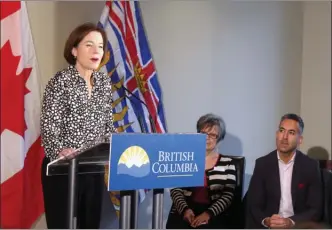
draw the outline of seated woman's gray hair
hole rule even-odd
[[[216,126],[218,131],[218,135],[217,142],[219,142],[224,139],[224,138],[226,134],[226,125],[224,121],[220,116],[210,113],[209,113],[200,117],[197,122],[196,126],[197,132],[201,132],[202,129],[207,128],[211,128],[214,126]]]

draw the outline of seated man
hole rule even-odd
[[[293,228],[295,224],[311,221],[320,221],[322,213],[322,184],[318,162],[310,158],[297,149],[303,139],[302,135],[304,127],[304,123],[300,117],[294,114],[286,114],[281,119],[278,130],[276,134],[276,141],[277,149],[267,155],[257,159],[253,174],[248,191],[248,202],[247,211],[246,228]]]

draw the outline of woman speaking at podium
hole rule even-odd
[[[116,132],[113,122],[111,83],[107,75],[101,72],[96,71],[103,59],[107,48],[107,38],[105,32],[93,24],[86,23],[75,28],[69,36],[64,48],[64,56],[68,64],[68,67],[56,73],[49,81],[43,95],[41,118],[41,132],[42,142],[46,155],[43,161],[42,170],[42,179],[47,227],[61,229],[67,228],[68,176],[46,176],[46,165],[60,156],[66,156],[87,142],[112,132]],[[104,186],[104,179],[102,174],[88,174],[78,176],[78,207],[77,228],[83,228],[98,229],[100,220],[102,197]]]
[[[233,160],[220,154],[216,151],[216,147],[219,142],[224,139],[226,132],[225,124],[221,117],[211,114],[207,114],[199,118],[196,126],[199,133],[204,133],[207,135],[206,150],[205,177],[205,185],[201,187],[187,188],[175,188],[170,191],[173,203],[169,215],[166,226],[169,229],[188,229],[193,228],[216,229],[228,228],[225,225],[223,215],[231,204],[236,184],[236,169]]]

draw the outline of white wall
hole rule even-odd
[[[44,88],[48,80],[58,71],[67,65],[63,56],[63,48],[71,30],[79,24],[89,21],[94,22],[98,20],[104,6],[104,2],[80,1],[65,2],[57,1],[27,1],[27,6],[31,29],[32,30],[36,53],[42,77],[42,88]]]
[[[320,31],[312,24],[314,20],[330,23],[331,11],[317,10],[313,2],[309,8],[304,2],[304,12],[301,2],[240,2],[218,1],[143,1],[141,5],[145,26],[161,84],[168,128],[170,132],[195,131],[195,123],[199,116],[210,111],[219,114],[226,120],[228,133],[220,148],[222,153],[236,155],[244,155],[246,159],[246,187],[252,172],[255,159],[266,154],[275,148],[275,133],[280,117],[287,112],[303,113],[306,124],[305,133],[306,143],[304,149],[316,144],[328,148],[331,144],[331,131],[326,128],[327,123],[317,125],[322,119],[316,120],[312,112],[313,108],[324,115],[327,122],[331,119],[330,108],[326,107],[330,99],[330,88],[325,88],[327,83],[310,88],[312,71],[321,77],[320,82],[330,76],[330,61],[311,61],[321,56],[330,58],[331,49],[327,41],[331,39],[322,27]],[[28,2],[28,7],[38,60],[44,80],[43,87],[54,72],[65,66],[62,51],[65,40],[73,27],[86,21],[98,21],[104,2]],[[151,195],[140,207],[139,228],[151,228]],[[318,106],[305,92],[309,87],[311,95],[318,94],[325,104]],[[111,221],[109,212],[103,221],[103,227],[117,227],[115,220]],[[170,205],[169,193],[165,193],[165,202],[164,219],[166,219]],[[323,132],[325,139],[309,134]],[[314,13],[320,15],[320,19],[313,19],[310,15]],[[104,210],[111,209],[109,203],[105,202]],[[315,45],[317,41],[322,41],[319,47]],[[315,69],[306,66],[311,64]]]
[[[147,32],[164,93],[164,100],[169,131],[173,132],[182,131],[194,131],[196,121],[201,114],[211,111],[222,115],[227,124],[228,132],[225,142],[221,144],[221,152],[236,155],[245,155],[247,164],[246,171],[247,183],[253,168],[255,159],[275,149],[274,138],[280,116],[287,112],[300,113],[300,104],[302,41],[302,10],[301,3],[272,2],[266,3],[216,2],[155,1],[155,2],[141,2],[142,9]],[[147,227],[146,222],[139,227]],[[172,11],[172,18],[168,15]],[[165,205],[169,204],[165,198]]]
[[[306,2],[304,6],[303,48],[303,55],[301,97],[301,115],[303,116],[305,124],[305,137],[302,149],[312,156],[322,159],[331,158],[331,2]]]

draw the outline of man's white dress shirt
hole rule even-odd
[[[280,197],[279,215],[284,218],[287,218],[294,215],[294,213],[292,201],[291,189],[292,179],[292,175],[294,163],[296,152],[293,154],[293,156],[289,162],[287,163],[280,159],[279,152],[277,152],[279,171],[280,180],[281,198]],[[266,227],[267,227],[264,223],[265,218],[262,222],[262,224]],[[293,224],[294,224],[294,220],[291,220]]]
[[[287,218],[294,215],[294,213],[292,201],[291,186],[292,182],[292,175],[294,163],[294,161],[296,153],[295,152],[293,156],[291,159],[288,163],[286,163],[280,159],[279,152],[278,155],[278,159],[279,171],[280,179],[281,195],[279,211],[279,215],[284,218]]]

